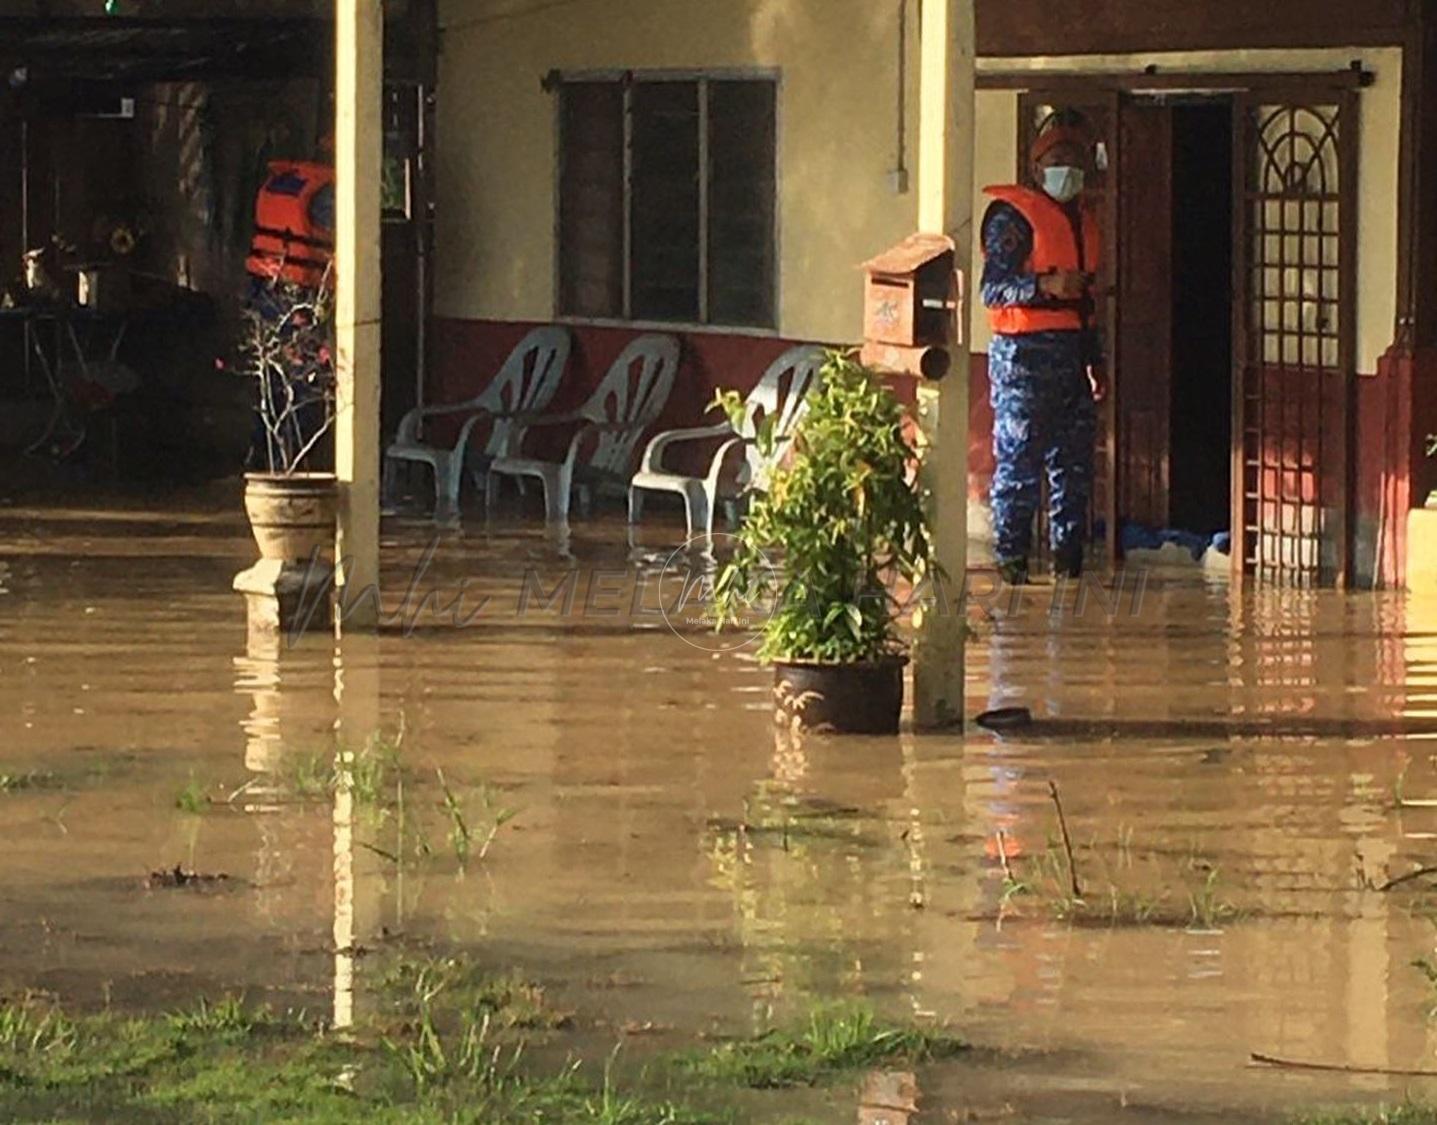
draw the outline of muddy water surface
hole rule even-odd
[[[660,613],[665,536],[630,547],[619,525],[591,524],[563,545],[527,528],[471,529],[430,549],[421,524],[387,527],[385,574],[392,622],[378,638],[307,636],[291,646],[250,645],[231,577],[253,554],[230,509],[165,512],[0,509],[0,775],[26,779],[0,794],[0,988],[43,987],[78,1005],[170,1006],[196,994],[243,990],[351,1018],[373,1003],[372,968],[384,947],[459,949],[542,978],[578,1017],[576,1042],[643,1052],[766,1027],[828,997],[866,997],[888,1016],[944,1021],[985,1049],[920,1075],[925,1119],[994,1114],[1021,1120],[1277,1120],[1299,1106],[1437,1097],[1430,1080],[1249,1067],[1250,1052],[1338,1066],[1437,1070],[1433,988],[1412,961],[1433,954],[1437,897],[1415,882],[1383,893],[1371,888],[1437,859],[1437,605],[1385,596],[1230,591],[1198,576],[1155,574],[1112,615],[1101,598],[1055,605],[1047,591],[975,611],[968,710],[1025,705],[1039,720],[1027,731],[853,741],[795,740],[771,724],[766,672],[698,632],[674,632]],[[336,729],[345,746],[402,730],[403,787],[377,812],[352,796],[295,800],[306,770],[333,748]],[[854,1120],[857,1099],[850,1090],[753,1103],[755,1120],[800,1109],[824,1120]],[[199,889],[144,888],[145,873],[174,865],[230,877]],[[1084,905],[1072,903],[1049,781],[1064,803]],[[461,809],[471,838],[461,865],[443,786]],[[181,793],[204,795],[198,812],[176,806]],[[408,607],[394,605],[423,566]]]

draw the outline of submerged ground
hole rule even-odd
[[[1038,595],[974,608],[968,710],[1025,705],[1039,720],[1025,731],[867,740],[796,739],[771,723],[767,673],[695,627],[670,628],[660,612],[673,536],[659,528],[631,546],[621,525],[599,521],[559,545],[530,525],[474,526],[431,545],[422,523],[386,524],[385,574],[392,620],[378,639],[310,635],[289,646],[250,645],[231,579],[254,555],[232,497],[200,496],[157,510],[130,503],[0,507],[0,1119],[155,1119],[304,1117],[304,1106],[242,1105],[220,1084],[207,1101],[176,1060],[276,1055],[327,1078],[326,1098],[424,1079],[398,1052],[423,1043],[425,982],[452,958],[467,984],[445,983],[433,1006],[510,981],[488,1034],[529,1042],[518,1071],[554,1075],[579,1058],[585,1089],[632,1088],[650,1099],[625,1120],[676,1120],[672,1106],[741,1121],[903,1121],[915,1074],[922,1121],[1279,1121],[1310,1112],[1437,1100],[1437,1081],[1419,1076],[1252,1066],[1249,1055],[1379,1071],[1437,1071],[1436,894],[1421,878],[1382,888],[1437,857],[1437,605],[1391,595],[1242,591],[1198,574],[1154,572],[1119,605]],[[751,1090],[713,1058],[774,1027],[813,1027],[815,1019],[902,1030],[908,1050],[856,1054],[795,1088]],[[89,1051],[121,1041],[162,1055],[154,1079],[116,1080],[89,1109],[58,1088]],[[1073,840],[1071,871],[1048,783],[1056,783]],[[15,1031],[64,1018],[69,1044]],[[452,1065],[466,1026],[439,1027]],[[335,771],[335,738],[355,756]]]

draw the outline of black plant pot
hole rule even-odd
[[[775,662],[775,695],[776,721],[812,732],[877,735],[898,733],[903,700],[905,656],[868,663],[830,664],[799,662]]]

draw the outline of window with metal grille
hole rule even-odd
[[[622,78],[569,80],[560,85],[559,270],[559,314],[576,317],[775,328],[777,83],[771,78],[629,75]]]

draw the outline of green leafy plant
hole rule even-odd
[[[885,582],[893,576],[915,582],[929,565],[931,546],[926,517],[910,473],[916,456],[904,433],[904,407],[873,371],[858,363],[850,352],[831,351],[793,435],[790,449],[769,477],[767,491],[754,494],[734,556],[715,584],[716,615],[720,626],[748,619],[755,605],[772,603],[758,655],[761,659],[863,664],[895,656],[903,649],[895,626],[900,607]],[[737,424],[746,406],[737,391],[720,391],[714,402]],[[760,424],[756,440],[766,456],[777,452],[772,427]]]

